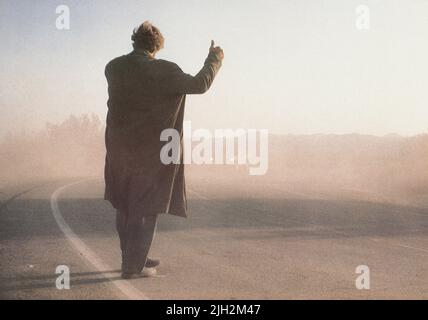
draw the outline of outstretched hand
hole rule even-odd
[[[220,46],[215,47],[214,41],[212,39],[211,41],[211,45],[209,49],[210,54],[211,53],[215,53],[217,57],[221,60],[223,60],[224,56],[224,53]]]

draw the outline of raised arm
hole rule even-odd
[[[204,65],[200,71],[194,76],[185,73],[175,64],[171,64],[171,70],[168,72],[165,90],[170,94],[201,94],[206,92],[210,87],[217,73],[221,66],[224,55],[223,50],[219,47],[214,47],[214,41],[211,41],[208,57],[206,59]]]

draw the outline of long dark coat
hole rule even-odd
[[[107,151],[105,169],[105,199],[110,201],[114,208],[122,211],[137,210],[138,214],[145,215],[164,213],[185,217],[187,208],[183,161],[179,164],[163,164],[160,159],[160,150],[166,142],[160,141],[160,134],[164,129],[175,128],[181,135],[181,160],[182,158],[182,136],[186,94],[202,94],[209,89],[221,65],[221,61],[214,53],[210,53],[205,61],[204,66],[196,76],[185,74],[175,63],[150,57],[145,51],[137,49],[129,54],[116,58],[107,64],[105,72],[108,83],[108,109],[105,139]]]

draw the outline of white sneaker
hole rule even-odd
[[[125,279],[129,280],[132,279],[136,279],[146,277],[152,277],[156,276],[157,272],[155,268],[144,268],[141,273],[122,273],[122,278]]]
[[[156,276],[157,272],[158,271],[154,268],[152,268],[144,267],[143,271],[141,273],[142,276],[145,277],[152,277]]]

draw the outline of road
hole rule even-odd
[[[186,219],[165,215],[161,217],[151,255],[162,260],[156,278],[121,281],[119,272],[120,260],[119,244],[114,225],[114,210],[102,199],[103,183],[102,179],[61,181],[2,189],[2,204],[0,212],[0,298],[5,299],[399,299],[428,299],[428,206],[394,204],[364,199],[343,198],[267,185],[250,184],[238,187],[232,183],[221,185],[202,183],[197,180],[188,182],[189,211],[190,217]],[[69,290],[58,290],[55,285],[56,277],[55,270],[58,265],[66,265],[71,271],[71,285]],[[361,265],[369,266],[370,273],[370,290],[357,290],[355,283],[357,277],[356,268]]]

